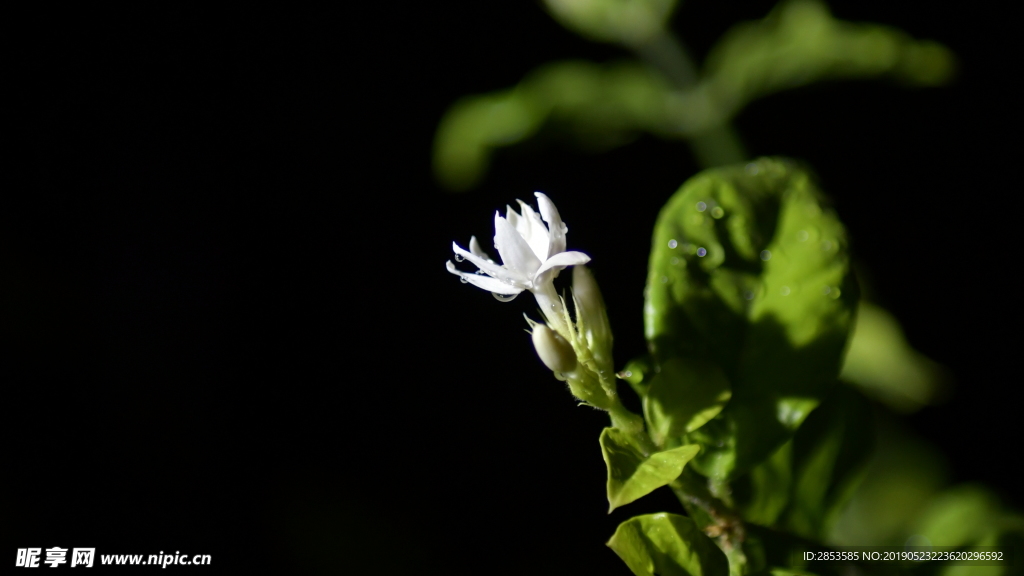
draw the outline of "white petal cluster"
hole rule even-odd
[[[545,194],[536,192],[540,215],[529,205],[520,200],[521,214],[509,207],[505,218],[496,211],[494,244],[503,263],[497,264],[483,251],[475,237],[471,238],[468,251],[453,242],[453,248],[457,260],[466,259],[478,268],[478,273],[461,272],[450,260],[446,265],[448,271],[461,277],[464,281],[509,299],[524,291],[530,291],[535,294],[547,317],[550,313],[545,304],[556,307],[557,297],[554,292],[553,280],[563,268],[588,262],[590,257],[580,252],[565,250],[567,226],[563,223],[555,206]]]

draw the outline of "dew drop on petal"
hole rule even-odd
[[[696,207],[697,211],[702,212],[706,211],[707,206],[705,202],[701,201],[699,201],[696,205]]]
[[[454,258],[456,262],[462,262],[466,259],[460,254],[456,253],[454,256]]]
[[[465,277],[460,276],[460,282],[465,284],[469,282],[468,281]]]
[[[505,295],[491,292],[496,300],[503,302],[509,302],[515,299],[518,294]]]
[[[678,245],[678,243],[675,239],[671,239],[668,243],[668,247],[671,249],[675,249]]]
[[[760,256],[761,260],[766,261],[770,260],[771,256],[772,256],[770,251],[768,250],[765,250],[761,251]]]
[[[703,257],[707,254],[707,250],[705,248],[701,247],[699,248],[698,248],[696,253],[699,257]]]
[[[724,211],[720,206],[716,206],[711,210],[711,214],[713,218],[718,219],[722,218],[724,215]]]

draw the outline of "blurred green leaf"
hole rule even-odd
[[[786,508],[790,501],[793,480],[792,441],[787,441],[766,460],[753,467],[750,472],[736,479],[731,485],[736,506],[746,521],[772,527]]]
[[[773,455],[731,483],[732,495],[737,507],[748,521],[763,525],[784,528],[806,538],[822,540],[828,527],[833,524],[862,477],[873,445],[872,415],[869,403],[853,390],[841,387],[807,418],[791,440],[782,445]]]
[[[784,0],[763,20],[738,24],[728,31],[709,53],[705,66],[703,87],[691,97],[695,104],[703,100],[712,100],[722,119],[730,118],[752,100],[775,92],[829,79],[863,78],[887,75],[913,85],[932,86],[949,82],[955,68],[955,58],[950,50],[935,42],[915,40],[898,29],[874,24],[845,22],[833,18],[825,3],[815,0]],[[714,123],[713,113],[705,122]]]
[[[551,16],[568,29],[594,41],[619,43],[628,46],[637,46],[646,42],[661,31],[676,5],[676,0],[543,0]]]
[[[434,170],[441,184],[453,190],[464,190],[472,187],[484,176],[494,149],[514,144],[532,136],[546,124],[551,123],[571,134],[590,147],[610,147],[629,141],[642,131],[658,133],[665,131],[669,89],[665,80],[638,64],[621,62],[603,66],[581,61],[566,61],[548,64],[531,73],[512,89],[464,98],[449,109],[441,120],[434,142]]]
[[[615,533],[607,543],[637,576],[729,576],[729,566],[726,557],[714,542],[710,539],[687,517],[663,513],[635,517],[620,524]]]
[[[791,504],[785,518],[785,526],[795,534],[817,540],[822,540],[863,477],[874,444],[873,417],[871,407],[866,400],[853,390],[841,386],[835,393],[810,415],[794,436],[792,450],[794,478]]]
[[[841,379],[856,385],[866,394],[901,412],[911,412],[937,400],[946,390],[945,377],[941,367],[917,352],[908,344],[898,323],[892,315],[875,305],[862,301],[859,305],[850,343],[840,375]]]
[[[878,427],[876,447],[868,463],[864,479],[832,527],[826,541],[838,545],[902,545],[913,533],[915,521],[932,502],[946,482],[945,460],[935,448],[904,429],[890,417],[879,411],[875,416]]]
[[[702,426],[720,412],[731,397],[730,385],[721,369],[713,363],[697,358],[686,358],[672,357],[661,363],[658,370],[654,375],[643,399],[644,416],[648,424],[648,431],[656,444],[663,445],[667,438],[677,438]]]
[[[961,546],[975,544],[993,529],[994,521],[1003,513],[999,501],[989,490],[977,485],[963,485],[946,490],[935,498],[919,517],[913,529],[915,535],[924,536],[931,545],[940,546]]]
[[[634,501],[671,482],[679,476],[685,466],[699,451],[699,446],[693,445],[683,446],[655,453],[645,457],[642,451],[627,434],[616,428],[605,428],[600,437],[603,455],[608,471],[607,492],[609,503],[609,513],[614,509]]]
[[[655,364],[663,366],[671,359],[716,363],[732,386],[732,398],[719,415],[687,436],[688,441],[701,443],[704,449],[693,464],[701,473],[718,480],[736,476],[769,456],[787,439],[835,383],[858,295],[847,258],[845,230],[834,214],[822,205],[822,196],[806,171],[787,160],[761,159],[750,164],[704,171],[686,182],[661,211],[655,229],[646,290],[645,332]]]

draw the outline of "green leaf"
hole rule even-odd
[[[607,543],[637,576],[729,576],[729,565],[724,553],[688,517],[663,513],[635,517],[620,524],[615,533]]]
[[[954,546],[977,545],[993,528],[1003,509],[998,499],[987,488],[969,484],[955,487],[944,491],[936,497],[915,523],[914,533],[925,537],[932,546]]]
[[[948,48],[935,42],[915,40],[898,29],[874,24],[846,22],[833,18],[824,2],[813,0],[788,0],[779,3],[764,20],[738,24],[728,31],[711,50],[705,64],[705,80],[702,87],[703,97],[713,100],[722,118],[730,118],[752,100],[776,92],[824,80],[890,76],[910,84],[928,86],[944,84],[950,80],[955,68],[955,57]]]
[[[874,445],[873,415],[869,403],[855,391],[842,387],[807,418],[792,440],[792,452],[794,477],[790,507],[787,513],[785,523],[788,529],[798,535],[817,540],[823,540],[831,526],[861,480]]]
[[[600,442],[608,472],[607,489],[609,504],[609,513],[619,507],[634,501],[675,480],[681,473],[684,467],[699,451],[699,446],[693,445],[682,446],[652,454],[647,458],[636,444],[629,438],[627,434],[616,428],[605,428],[600,437]]]
[[[785,442],[835,383],[857,300],[857,290],[849,265],[845,230],[833,212],[823,205],[823,197],[806,171],[787,160],[764,158],[750,164],[704,171],[686,182],[663,209],[656,223],[646,291],[645,332],[655,364],[663,368],[670,361],[715,363],[731,385],[732,398],[719,415],[687,436],[705,447],[693,464],[699,472],[715,479],[733,478],[769,456]]]
[[[582,61],[565,61],[548,64],[530,73],[517,86],[506,90],[463,98],[449,109],[441,120],[435,136],[433,155],[434,171],[441,184],[453,190],[466,190],[476,185],[485,175],[493,150],[527,140],[548,124],[575,137],[578,143],[590,148],[605,149],[627,143],[643,131],[662,134],[672,130],[667,94],[671,91],[665,80],[639,64],[619,62],[604,66]]]
[[[839,545],[903,545],[914,533],[914,523],[935,499],[946,482],[947,473],[944,459],[938,450],[903,427],[894,417],[879,410],[876,414],[877,437],[876,446],[867,465],[865,477],[831,529],[826,541]]]
[[[866,394],[901,412],[913,412],[941,397],[948,387],[942,368],[913,349],[906,340],[898,322],[893,316],[878,306],[862,301],[859,305],[850,343],[840,375],[841,379],[856,385]]]
[[[676,5],[676,0],[545,0],[544,3],[553,17],[565,27],[587,38],[595,41],[620,43],[632,47],[640,46],[662,31],[666,21]]]
[[[670,358],[662,363],[654,375],[643,399],[644,414],[649,426],[649,432],[656,443],[663,446],[666,439],[679,437],[702,426],[720,412],[731,397],[730,385],[721,369],[713,363],[695,358]]]

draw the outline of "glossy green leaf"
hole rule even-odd
[[[786,160],[765,158],[749,164],[705,171],[687,181],[662,210],[655,228],[646,292],[645,330],[654,361],[661,366],[676,358],[687,363],[696,359],[718,365],[731,385],[732,398],[719,415],[688,435],[688,441],[700,442],[706,448],[693,463],[702,474],[719,479],[735,477],[769,456],[783,443],[834,386],[857,300],[857,290],[849,266],[844,229],[805,170]]]
[[[607,494],[609,502],[609,513],[614,509],[634,501],[671,482],[679,476],[685,466],[700,450],[699,446],[689,445],[658,452],[645,457],[642,451],[628,435],[616,428],[605,428],[600,437],[600,442],[608,473],[607,486]]]
[[[607,543],[637,576],[729,576],[729,566],[726,557],[713,541],[709,538],[687,517],[663,513],[635,517],[620,524],[615,533]]]
[[[648,430],[655,442],[662,446],[666,439],[679,437],[702,426],[720,412],[731,397],[731,387],[722,370],[715,364],[701,359],[672,357],[662,362],[654,375],[643,399],[644,416],[648,424]]]
[[[913,412],[943,396],[948,388],[945,375],[941,367],[913,349],[906,340],[897,320],[890,314],[878,306],[862,301],[859,305],[850,343],[839,378],[857,386],[866,394],[901,412]]]

